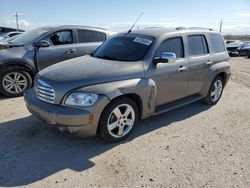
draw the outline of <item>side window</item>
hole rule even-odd
[[[162,54],[164,52],[168,52],[175,53],[177,58],[183,58],[184,56],[184,52],[183,41],[181,37],[174,37],[176,38],[172,38],[165,40],[167,41],[162,42],[159,48],[159,53]]]
[[[188,43],[189,49],[189,53],[191,56],[195,56],[208,54],[208,48],[205,36],[203,35],[190,35],[192,36],[188,36]]]
[[[88,30],[77,30],[79,41],[79,43],[95,42],[98,42],[99,41],[98,38],[97,32]]]
[[[99,41],[102,42],[106,40],[106,34],[101,32],[98,32],[99,37]]]
[[[220,35],[216,34],[210,34],[210,40],[212,47],[214,53],[218,53],[226,51],[225,50],[225,46],[224,41]]]
[[[72,44],[73,42],[72,31],[58,31],[60,32],[56,32],[48,36],[43,40],[45,40],[49,41],[51,45],[59,45]]]

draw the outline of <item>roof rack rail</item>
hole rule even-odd
[[[146,27],[143,29],[162,29],[167,27]]]
[[[210,28],[200,27],[177,27],[176,30],[207,30],[212,31],[214,30]]]

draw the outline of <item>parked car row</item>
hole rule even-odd
[[[250,59],[250,41],[243,41],[245,42],[238,40],[228,40],[230,41],[226,41],[226,44],[227,50],[230,56],[248,56]]]
[[[57,27],[43,27],[29,31],[19,35],[15,36],[11,40],[7,40],[1,43],[0,44],[0,92],[4,95],[10,97],[21,96],[25,90],[33,86],[33,82],[36,74],[43,69],[56,63],[69,59],[92,53],[104,41],[111,36],[113,32],[100,28],[79,26],[61,26]]]
[[[32,67],[36,71],[41,70],[35,78],[34,87],[26,91],[24,96],[28,110],[35,116],[47,123],[49,126],[56,127],[61,131],[79,136],[92,136],[98,134],[105,140],[112,142],[116,142],[126,139],[133,131],[139,120],[171,110],[202,99],[209,105],[214,105],[219,101],[225,86],[231,74],[228,55],[223,38],[220,34],[212,30],[197,28],[148,29],[125,32],[113,35],[91,54],[82,56],[82,54],[89,53],[111,34],[104,30],[95,29],[95,44],[91,45],[87,52],[79,42],[82,40],[90,42],[91,36],[79,32],[82,28],[78,28],[69,32],[69,28],[63,28],[63,31],[49,31],[46,27],[28,35],[21,35],[27,37],[36,36],[38,32],[43,36],[31,41],[33,45],[23,46],[11,53],[13,58],[18,53],[25,54],[27,67]],[[28,69],[12,68],[4,73],[4,85],[8,90],[13,83],[15,89],[18,83],[29,85]],[[11,45],[18,46],[23,43],[19,37]],[[75,54],[76,58],[67,60],[66,54],[71,56]],[[35,51],[36,62],[31,58]],[[61,48],[56,46],[58,43],[66,46]],[[63,62],[44,68],[59,61]],[[22,76],[24,80],[15,81]],[[76,40],[77,45],[72,44]],[[56,32],[57,37],[53,38]]]
[[[18,31],[11,31],[13,32],[8,32],[1,35],[0,36],[0,43],[5,41],[8,40],[12,39],[12,38],[16,37],[24,32]]]

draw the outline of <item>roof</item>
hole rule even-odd
[[[132,29],[131,34],[137,34],[151,36],[155,38],[157,38],[164,34],[168,33],[179,32],[185,32],[190,31],[190,32],[194,31],[198,31],[202,32],[206,31],[209,32],[213,31],[212,29],[199,27],[190,27],[188,28],[184,27],[172,28],[156,27],[150,27],[140,30],[133,30]]]
[[[75,25],[58,25],[60,26],[56,25],[51,25],[53,26],[49,25],[51,26],[44,26],[40,28],[43,28],[48,29],[63,28],[69,28],[67,29],[76,28],[89,29],[93,29],[102,30],[109,31],[106,29],[97,27],[89,26]]]

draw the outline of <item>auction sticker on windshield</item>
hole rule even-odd
[[[152,43],[152,40],[151,40],[144,38],[140,37],[136,37],[134,40],[134,42],[140,43],[148,46]]]

